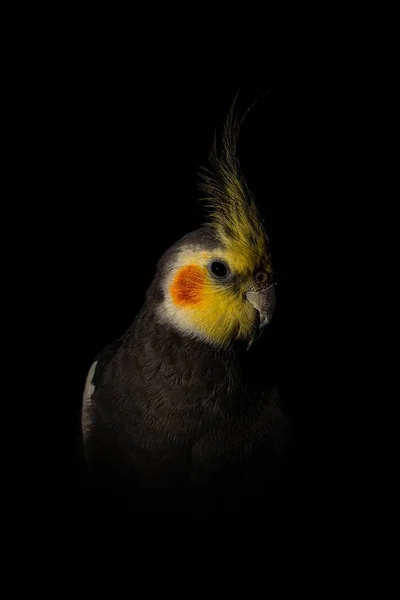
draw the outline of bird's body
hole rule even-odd
[[[242,214],[232,214],[231,222],[208,224],[185,236],[170,248],[159,261],[156,274],[149,288],[142,308],[122,337],[99,353],[89,372],[83,400],[82,423],[85,456],[93,483],[113,490],[129,490],[157,504],[183,501],[183,506],[195,498],[207,498],[204,502],[250,495],[272,480],[287,440],[287,422],[281,411],[272,366],[252,368],[251,343],[272,316],[274,301],[270,264],[262,229],[256,222],[254,207],[250,202],[251,213],[241,206]],[[241,182],[236,179],[235,165],[231,165],[234,177],[226,181],[231,188],[228,192],[240,202]]]

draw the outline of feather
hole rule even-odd
[[[219,150],[216,136],[209,156],[210,168],[203,167],[199,174],[200,180],[199,187],[204,194],[202,199],[208,212],[208,222],[223,245],[233,253],[244,257],[249,267],[260,261],[267,251],[267,238],[259,212],[240,165],[237,154],[238,139],[242,124],[251,107],[246,112],[241,118],[236,114],[236,96],[223,127]]]

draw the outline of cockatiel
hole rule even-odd
[[[275,305],[275,292],[268,240],[253,197],[242,173],[237,156],[237,142],[242,119],[237,118],[233,105],[224,125],[220,147],[215,142],[210,155],[211,168],[203,169],[201,184],[209,218],[199,229],[186,235],[167,250],[158,262],[155,276],[147,292],[143,306],[125,333],[99,353],[90,367],[83,396],[82,423],[84,454],[91,482],[106,489],[128,491],[149,501],[148,507],[198,505],[198,499],[212,507],[224,502],[233,504],[271,482],[287,439],[287,422],[279,406],[277,390],[270,383],[267,364],[248,375],[246,364],[251,364],[251,354],[257,344],[252,344],[272,319]]]

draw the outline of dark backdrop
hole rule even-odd
[[[343,499],[352,476],[350,442],[345,435],[349,390],[346,375],[351,360],[349,319],[354,311],[347,283],[354,273],[354,258],[348,256],[358,199],[346,176],[354,167],[352,145],[358,131],[353,100],[332,85],[338,73],[294,68],[291,61],[284,64],[264,45],[230,48],[229,59],[223,49],[208,57],[185,53],[185,47],[159,47],[156,54],[134,44],[129,36],[91,34],[72,40],[54,59],[54,70],[48,73],[49,92],[42,107],[50,124],[47,192],[51,198],[48,261],[56,260],[49,272],[56,311],[47,351],[62,368],[62,375],[57,376],[57,446],[48,445],[45,460],[53,481],[59,480],[65,494],[74,489],[79,477],[75,448],[79,425],[79,411],[86,374],[96,353],[128,327],[142,303],[160,254],[181,236],[200,225],[204,215],[199,199],[196,171],[206,162],[215,131],[219,130],[238,90],[238,108],[243,111],[255,100],[259,99],[245,121],[239,145],[239,159],[262,212],[270,239],[277,282],[278,306],[274,329],[287,409],[294,426],[291,461],[293,508],[305,497],[312,503],[331,498]]]

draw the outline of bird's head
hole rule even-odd
[[[233,106],[224,127],[220,153],[215,142],[210,156],[211,168],[203,170],[201,186],[209,212],[207,225],[185,236],[168,251],[159,264],[162,292],[162,299],[157,311],[159,320],[167,323],[180,331],[184,335],[198,338],[217,346],[226,346],[233,341],[238,340],[250,343],[259,335],[262,328],[271,320],[275,305],[275,293],[267,237],[253,197],[241,172],[236,151],[240,122],[234,115]]]

